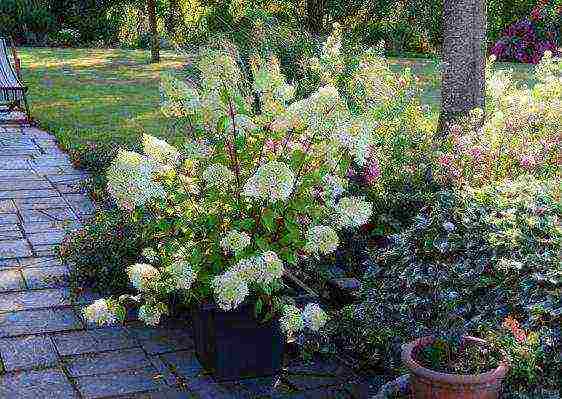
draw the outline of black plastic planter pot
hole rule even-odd
[[[266,323],[259,323],[255,318],[253,312],[253,305],[242,305],[235,311],[226,312],[211,304],[193,308],[192,314],[194,337],[197,355],[204,368],[212,373],[216,380],[223,381],[234,380],[245,377],[258,377],[274,375],[281,369],[284,349],[284,338],[277,320]]]

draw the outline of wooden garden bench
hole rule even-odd
[[[8,40],[4,38],[0,38],[0,114],[4,114],[19,110],[25,113],[25,117],[20,120],[4,119],[0,117],[0,124],[2,121],[9,122],[30,122],[30,117],[29,108],[26,95],[27,91],[27,87],[21,82],[21,65],[15,47],[12,41],[11,49],[14,66],[10,61],[8,45]]]

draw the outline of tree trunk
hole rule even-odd
[[[149,23],[149,27],[151,36],[151,62],[156,63],[160,62],[160,55],[159,40],[157,28],[156,13],[156,7],[155,0],[147,0],[147,10]]]
[[[444,65],[442,77],[442,111],[440,117],[438,134],[445,137],[448,132],[448,125],[462,115],[475,108],[484,108],[485,102],[485,73],[486,51],[486,7],[485,0],[444,0],[443,27],[443,49],[442,54]]]
[[[306,0],[306,14],[307,24],[310,32],[315,35],[318,35],[322,32],[325,13],[325,0]]]

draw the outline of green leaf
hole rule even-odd
[[[254,313],[255,317],[257,318],[261,312],[263,307],[263,303],[261,299],[261,298],[257,300],[255,304]]]
[[[248,230],[252,230],[254,227],[256,223],[254,219],[250,218],[246,218],[246,219],[241,220],[238,224],[241,229]]]
[[[262,214],[262,215],[261,219],[264,226],[269,232],[273,232],[275,230],[276,226],[275,219],[274,221],[275,216],[274,212],[268,209]]]

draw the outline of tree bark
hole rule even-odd
[[[155,0],[147,0],[147,10],[149,23],[149,27],[151,36],[151,62],[156,63],[160,62],[160,50],[158,33],[157,28],[156,11],[156,7]]]
[[[442,73],[442,109],[440,117],[438,134],[446,137],[449,124],[472,109],[485,107],[485,73],[486,51],[486,5],[485,0],[444,0],[443,27],[443,57],[444,67]]]
[[[306,0],[306,14],[307,24],[310,32],[315,35],[319,35],[323,30],[323,25],[325,13],[325,0]]]

